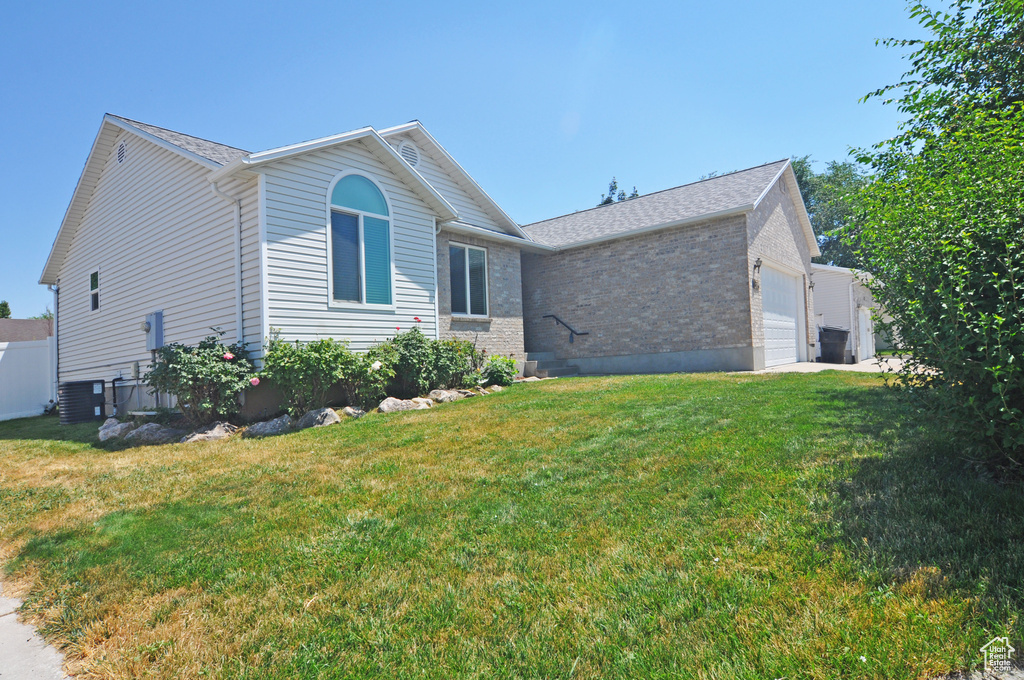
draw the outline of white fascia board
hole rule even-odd
[[[755,208],[759,205],[773,186],[785,176],[792,179],[789,195],[799,195],[801,199],[793,201],[798,213],[798,218],[807,240],[811,256],[813,257],[821,255],[813,229],[803,201],[799,186],[792,168],[791,160],[787,159],[783,167],[767,185],[765,189],[754,203]]]
[[[470,188],[477,192],[507,224],[516,234],[525,239],[530,239],[529,235],[525,233],[515,221],[507,214],[454,158],[426,129],[418,120],[383,130],[380,133],[383,138],[413,131],[417,131],[441,154],[456,168]]]
[[[58,249],[62,250],[61,259],[66,252],[67,246],[60,248],[62,238],[66,235],[73,212],[79,209],[84,210],[84,206],[79,206],[80,202],[86,200],[83,193],[83,188],[87,173],[97,157],[97,151],[105,132],[107,132],[106,125],[110,124],[120,128],[110,116],[106,114],[92,145],[68,206],[52,245],[38,283],[42,285],[56,285],[59,266],[55,261]]]
[[[526,239],[460,222],[454,221],[439,224],[441,229],[486,240],[491,240],[514,245],[526,251],[547,253],[556,252],[557,248]]]
[[[210,169],[218,169],[222,167],[220,164],[159,138],[109,114],[105,114],[104,118],[104,122],[109,122],[114,125],[132,133],[160,147],[189,159],[201,165]]]
[[[684,226],[736,215],[741,215],[749,212],[754,209],[753,203],[720,211],[648,226],[624,232],[619,232],[553,248],[559,252],[601,243],[628,238],[634,236],[672,228]]]

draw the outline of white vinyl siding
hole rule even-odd
[[[862,335],[861,318],[858,313],[858,307],[874,307],[873,298],[865,286],[858,281],[854,282],[854,273],[848,270],[819,265],[812,265],[813,280],[815,284],[814,293],[815,326],[829,326],[842,328],[850,331],[846,348],[850,354],[857,354],[857,344]],[[869,357],[874,355],[874,349],[870,341],[864,353]],[[851,300],[851,281],[853,287]]]
[[[501,233],[506,233],[498,224],[440,165],[427,151],[422,145],[417,145],[420,152],[420,159],[415,170],[445,198],[458,212],[460,221]],[[403,139],[388,140],[397,148]]]
[[[211,333],[210,326],[224,329],[227,342],[236,340],[235,248],[233,207],[213,194],[206,179],[209,170],[192,161],[124,131],[104,152],[108,156],[60,270],[59,315],[60,381],[129,376],[132,362],[140,361],[144,370],[151,360],[139,324],[153,311],[163,309],[165,342],[195,343]],[[245,283],[246,339],[254,349],[261,343],[259,317],[258,247],[255,182],[232,181],[220,185],[227,194],[243,194],[243,279]],[[100,270],[100,309],[90,312],[89,295],[90,273]],[[117,164],[116,149],[122,139],[130,141],[130,152],[123,163]]]
[[[434,266],[434,220],[429,208],[361,142],[354,142],[266,164],[262,169],[266,203],[268,324],[286,339],[306,341],[329,337],[350,340],[353,349],[361,350],[395,335],[397,327],[406,330],[417,324],[430,338],[436,333],[434,306],[435,277]],[[327,242],[329,211],[327,190],[335,177],[348,169],[372,177],[386,194],[391,206],[393,262],[393,309],[365,309],[331,306]],[[412,317],[420,317],[418,325]]]

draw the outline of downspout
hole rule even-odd
[[[233,203],[235,253],[236,312],[237,343],[244,345],[242,274],[242,243],[241,232],[242,228],[241,211],[241,198],[231,196],[221,191],[215,182],[211,182],[210,186],[213,193],[221,199]]]
[[[46,288],[53,293],[54,300],[53,315],[54,353],[54,386],[52,394],[53,401],[57,401],[59,397],[59,281],[58,277],[57,285],[49,284]]]
[[[850,333],[849,338],[851,350],[851,353],[857,362],[860,358],[857,354],[857,344],[855,338],[858,337],[855,333],[855,328],[854,324],[855,320],[854,291],[854,285],[855,281],[852,278],[849,287],[849,301],[850,323]]]
[[[437,222],[437,217],[433,218],[434,225],[433,236],[433,266],[434,288],[434,298],[435,340],[440,340],[440,335],[439,298],[438,255],[437,257],[438,240],[437,238],[440,233],[440,227]]]

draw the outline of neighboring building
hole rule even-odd
[[[809,281],[811,257],[820,253],[788,159],[529,225],[523,230],[536,241],[556,249],[552,252],[523,255],[525,333],[528,352],[552,356],[585,373],[633,373],[723,370],[749,370],[813,359],[815,338]],[[548,315],[553,315],[581,334],[572,336]]]
[[[129,391],[137,364],[145,371],[155,347],[171,342],[193,344],[211,334],[247,344],[257,358],[272,332],[287,340],[346,339],[359,351],[416,325],[433,338],[468,338],[487,352],[525,360],[525,350],[550,352],[590,372],[750,369],[813,358],[812,301],[807,288],[810,258],[818,250],[788,161],[782,161],[521,228],[479,186],[418,122],[377,131],[369,127],[304,143],[254,153],[108,114],[102,123],[39,282],[54,287],[60,382],[115,379]],[[552,313],[590,334],[568,344],[568,333],[544,317]]]
[[[44,340],[53,335],[53,319],[8,319],[0,319],[0,342],[19,342]]]
[[[874,319],[881,311],[865,283],[871,275],[864,271],[827,265],[811,264],[814,285],[816,327],[826,326],[840,328],[850,331],[846,348],[846,359],[849,364],[871,359],[879,345],[886,346],[876,335]]]

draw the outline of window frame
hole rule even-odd
[[[100,301],[101,286],[100,277],[100,268],[98,267],[89,273],[89,311],[99,311],[101,302]],[[94,275],[96,278],[96,287],[92,288],[92,279]],[[95,306],[93,301],[95,298]]]
[[[453,241],[449,241],[449,279],[450,281],[452,268],[450,251],[452,247],[464,249],[465,274],[466,312],[456,312],[452,307],[451,291],[449,291],[449,309],[453,317],[476,319],[490,319],[490,305],[489,298],[491,290],[489,275],[489,256],[487,248]],[[471,314],[472,304],[470,285],[469,264],[469,250],[474,250],[482,252],[484,256],[484,270],[485,292],[484,300],[485,314]]]
[[[347,309],[355,309],[367,311],[393,311],[397,310],[395,281],[396,275],[394,248],[394,210],[388,195],[377,179],[363,171],[352,169],[343,172],[335,176],[327,188],[325,234],[327,269],[327,304],[328,308]],[[358,262],[360,301],[334,299],[334,279],[332,213],[346,214],[357,217],[358,227]],[[391,303],[387,304],[365,302],[366,298],[365,246],[364,231],[364,217],[369,217],[386,221],[388,225],[388,246],[389,264],[388,269]],[[388,216],[332,204],[334,187],[343,179],[353,174],[368,180],[380,191],[388,211]]]

